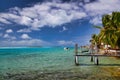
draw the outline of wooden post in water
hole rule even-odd
[[[90,48],[90,52],[91,50],[90,54],[93,54],[93,44],[91,42]],[[93,62],[93,56],[91,56],[91,62]]]
[[[93,56],[91,56],[91,62],[93,62]]]
[[[78,55],[78,44],[75,44],[75,65],[79,65],[78,58],[77,53]]]
[[[97,55],[96,61],[96,65],[99,65],[99,60]]]
[[[93,55],[93,45],[91,43],[91,54]],[[91,58],[91,62],[93,62],[93,57],[92,55]]]
[[[95,63],[97,65],[99,65],[99,61],[98,56],[95,56],[94,64]]]

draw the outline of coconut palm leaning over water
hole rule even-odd
[[[112,49],[120,49],[120,12],[111,12],[113,13],[109,15],[107,14],[102,17],[102,25],[104,26],[100,27],[102,26],[94,26],[99,29],[100,29],[100,33],[98,35],[94,35],[92,36],[93,42],[94,40],[97,44],[104,43],[106,45],[110,45]],[[97,37],[97,41],[96,38],[93,37]]]

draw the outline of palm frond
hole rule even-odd
[[[102,27],[100,26],[93,26],[93,27],[98,29],[102,29]]]

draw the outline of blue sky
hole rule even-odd
[[[102,25],[101,22],[102,15],[107,14],[111,14],[111,12],[116,11],[120,11],[120,1],[118,0],[70,0],[1,0],[0,5],[0,45],[1,47],[20,46],[72,46],[76,43],[83,45],[89,44],[89,40],[90,40],[92,34],[100,32],[100,31],[92,26],[96,25]]]

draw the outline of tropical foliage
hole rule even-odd
[[[92,40],[91,41],[93,45],[98,44],[99,43],[99,39],[97,34],[93,34],[92,36]]]
[[[110,15],[108,15],[108,14],[103,16],[102,18],[102,22],[103,26],[102,27],[98,26],[95,26],[100,29],[100,32],[97,37],[98,37],[97,41],[98,39],[97,43],[101,43],[101,42],[107,45],[111,45],[112,48],[120,48],[120,12],[114,12]],[[92,38],[95,40],[97,39]]]

